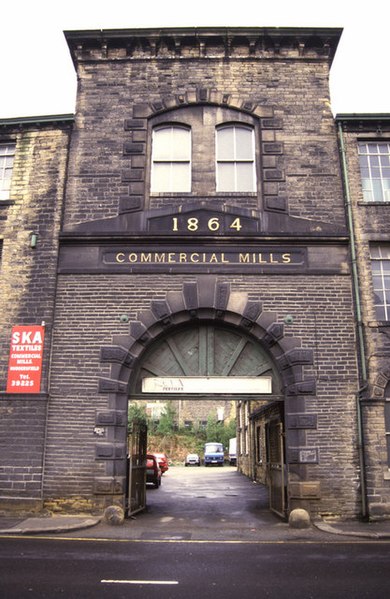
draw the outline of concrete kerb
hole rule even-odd
[[[0,528],[0,535],[24,535],[65,533],[85,529],[91,528],[101,523],[107,524],[106,520],[102,517],[98,517],[82,515],[74,516],[32,517],[17,522],[15,517],[15,524],[6,528]],[[330,535],[341,537],[364,538],[374,540],[379,540],[390,539],[390,521],[372,523],[348,522],[336,522],[328,523],[321,519],[317,519],[312,522],[312,531],[317,530]],[[110,537],[114,538],[116,535],[114,531],[123,528],[119,525],[114,526],[110,525],[111,531]],[[375,529],[368,530],[368,527],[375,527]],[[11,519],[5,519],[9,524]]]
[[[390,521],[370,523],[362,522],[339,522],[331,524],[321,519],[317,519],[313,521],[313,526],[319,530],[333,535],[373,539],[390,539]],[[377,530],[367,530],[371,526],[375,526]]]
[[[102,518],[81,516],[56,516],[47,518],[37,517],[30,517],[8,528],[0,528],[0,535],[13,535],[11,534],[20,535],[50,533],[64,533],[93,527],[101,522]]]

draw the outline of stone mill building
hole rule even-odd
[[[238,28],[71,31],[65,33],[79,82],[75,114],[0,120],[0,381],[0,506],[9,509],[100,509],[127,501],[127,412],[129,401],[209,401],[211,405],[237,405],[238,469],[270,488],[270,508],[284,517],[295,507],[304,507],[313,517],[329,514],[346,518],[387,516],[390,512],[389,437],[390,430],[389,305],[390,256],[388,235],[390,191],[390,115],[331,115],[329,73],[341,34],[341,29]]]

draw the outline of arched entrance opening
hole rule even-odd
[[[161,397],[178,401],[184,393],[188,400],[215,397],[238,401],[250,408],[248,426],[256,428],[259,419],[266,425],[273,408],[282,405],[285,424],[283,435],[277,438],[285,443],[286,469],[278,461],[268,475],[274,477],[269,483],[269,488],[282,489],[286,484],[287,498],[286,514],[296,507],[304,507],[310,511],[310,502],[320,499],[320,487],[318,481],[311,481],[309,467],[318,462],[318,452],[316,448],[306,446],[306,431],[316,427],[316,416],[307,412],[306,401],[316,395],[316,383],[310,368],[313,363],[313,350],[302,346],[301,338],[285,333],[285,324],[276,313],[264,310],[261,301],[250,299],[245,291],[232,291],[230,284],[213,276],[198,276],[196,281],[185,281],[177,291],[168,291],[163,298],[151,300],[150,308],[138,314],[138,320],[131,321],[128,334],[115,337],[110,345],[101,347],[100,355],[102,366],[109,364],[106,376],[99,379],[99,392],[107,395],[108,409],[97,412],[95,423],[107,425],[107,441],[96,443],[97,474],[93,482],[98,505],[124,504],[126,499],[127,413],[129,399]],[[266,439],[266,457],[278,455],[271,440],[271,430],[267,429],[262,437]],[[259,401],[259,406],[252,410],[252,401]]]
[[[284,517],[286,506],[286,493],[284,473],[284,449],[282,444],[284,425],[284,399],[282,393],[282,381],[276,364],[269,352],[252,335],[240,328],[208,321],[194,323],[186,323],[160,336],[143,352],[134,371],[130,393],[130,403],[141,402],[153,412],[165,408],[168,403],[172,407],[179,427],[189,422],[199,425],[213,413],[219,412],[219,418],[223,420],[232,414],[236,422],[237,450],[237,463],[239,471],[269,487],[270,508]],[[258,443],[263,443],[260,473],[257,472],[256,457],[259,453]],[[262,426],[264,440],[257,437]],[[250,418],[251,413],[257,416]]]

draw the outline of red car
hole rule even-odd
[[[154,454],[150,454],[155,456],[159,464],[162,474],[164,474],[169,468],[167,455],[163,453],[153,453]]]
[[[157,460],[156,456],[152,454],[146,454],[146,483],[152,483],[155,488],[159,488],[161,484],[161,477],[162,473]]]

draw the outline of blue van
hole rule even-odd
[[[204,462],[205,466],[216,464],[220,466],[224,466],[224,449],[222,443],[211,442],[205,444],[204,449]]]

